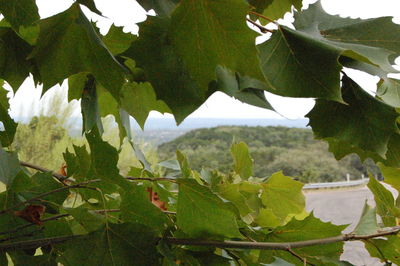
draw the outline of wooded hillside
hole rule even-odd
[[[187,155],[192,168],[200,171],[202,168],[209,169],[217,169],[223,172],[228,172],[232,167],[233,163],[229,149],[233,141],[243,141],[248,144],[254,163],[255,176],[266,177],[280,170],[286,175],[298,177],[302,182],[325,182],[345,180],[346,174],[350,174],[352,179],[357,179],[367,174],[367,165],[369,170],[376,174],[378,170],[371,161],[367,161],[364,165],[356,155],[350,155],[337,162],[334,157],[328,150],[328,145],[322,141],[314,140],[311,130],[299,128],[277,127],[265,127],[223,126],[219,127],[193,130],[174,140],[163,144],[159,146],[160,158],[167,160],[174,156],[177,149]]]

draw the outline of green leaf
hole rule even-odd
[[[106,221],[106,216],[98,213],[92,212],[88,209],[82,206],[80,206],[76,208],[65,208],[65,211],[71,215],[77,223],[81,225],[87,232],[90,232],[98,230],[99,228],[103,226]]]
[[[21,170],[19,161],[16,153],[7,152],[3,149],[0,146],[0,181],[4,183],[6,186],[10,186],[12,183],[14,179]]]
[[[399,46],[400,42],[400,26],[392,21],[392,17],[381,17],[362,20],[363,19],[357,19],[343,18],[339,16],[327,14],[323,9],[320,0],[314,4],[310,5],[308,9],[299,13],[295,13],[295,22],[294,24],[296,28],[305,28],[314,23],[318,22],[318,28],[323,36],[327,39],[334,41],[338,41],[348,43],[357,43],[362,45],[386,49],[392,52],[391,63],[400,54],[400,50]]]
[[[304,212],[305,206],[305,199],[302,190],[303,184],[290,178],[283,175],[282,172],[278,172],[269,177],[266,182],[262,184],[263,190],[261,197],[263,205],[268,209],[272,210],[272,213],[281,220],[281,225],[288,217]]]
[[[378,84],[377,92],[377,96],[381,99],[386,103],[394,107],[399,108],[400,106],[400,80],[396,79],[386,78],[385,79],[381,79]]]
[[[182,122],[184,118],[200,106],[206,100],[207,96],[204,90],[199,88],[198,84],[194,81],[188,72],[181,59],[175,52],[174,48],[171,44],[168,34],[170,19],[166,18],[150,17],[140,25],[139,37],[123,55],[135,60],[139,67],[143,68],[146,74],[146,78],[150,81],[155,91],[157,98],[165,102],[171,109],[178,123]]]
[[[189,179],[179,179],[179,188],[177,212],[177,223],[180,229],[186,234],[191,237],[199,237],[204,238],[208,236],[213,236],[235,238],[239,238],[241,237],[236,220],[236,215],[223,201],[210,191],[210,189],[202,185],[198,184],[195,180]]]
[[[88,80],[88,73],[84,72],[83,72],[73,75],[68,78],[68,101],[71,101],[75,99],[78,100],[82,97],[83,90]]]
[[[53,178],[51,172],[43,173],[38,172],[31,177],[31,187],[27,190],[19,193],[23,198],[28,199],[36,197],[41,194],[58,189],[59,189],[65,186]],[[40,203],[46,205],[47,209],[51,211],[55,211],[66,199],[70,193],[68,190],[63,190],[56,193],[53,193],[46,196],[39,198],[43,201]]]
[[[142,83],[130,82],[132,83],[127,83],[122,87],[121,94],[121,107],[125,110],[132,116],[133,116],[140,126],[143,128],[150,111],[155,110],[164,113],[171,112],[168,106],[161,100],[157,100],[156,95],[152,86],[148,83]]]
[[[142,225],[123,223],[125,224],[111,224],[105,228],[68,242],[64,244],[65,252],[60,257],[62,265],[80,265],[84,266],[99,265],[130,265],[134,262],[135,265],[157,265],[159,257],[155,247],[158,240],[154,232],[148,228]],[[88,247],[90,247],[90,254],[88,254]]]
[[[393,236],[388,236],[386,240],[382,239],[371,239],[367,241],[364,241],[365,246],[371,256],[379,258],[382,262],[386,262],[386,265],[390,265],[391,263],[400,264],[400,256],[399,258],[400,250],[400,238],[395,235]]]
[[[274,109],[267,100],[265,96],[264,91],[266,89],[266,85],[262,82],[258,80],[247,77],[242,77],[239,73],[235,73],[229,69],[219,66],[218,66],[216,70],[217,76],[217,80],[210,85],[210,89],[217,91],[221,91],[228,95],[237,99],[245,103],[265,109],[274,110]]]
[[[388,17],[377,18],[364,20],[356,19],[343,18],[339,16],[335,16],[325,13],[319,1],[315,4],[310,6],[307,10],[295,14],[295,20],[294,24],[296,28],[309,33],[328,44],[352,51],[351,53],[347,52],[344,55],[359,61],[365,61],[365,62],[379,67],[388,72],[396,71],[392,66],[396,54],[399,55],[400,50],[398,46],[400,39],[396,34],[400,32],[400,26],[392,22],[392,19]],[[365,57],[361,59],[359,56]]]
[[[188,178],[191,176],[192,172],[190,168],[189,163],[186,157],[183,153],[178,150],[177,149],[176,154],[177,160],[179,164],[180,169],[183,178]]]
[[[40,19],[37,6],[34,0],[0,0],[0,12],[13,27],[18,31],[21,26],[28,26],[34,22]]]
[[[248,146],[243,142],[239,142],[241,143],[236,143],[232,144],[231,149],[231,154],[234,160],[234,167],[235,171],[241,178],[246,180],[253,175],[253,161],[249,153]]]
[[[32,50],[32,47],[18,36],[12,29],[8,28],[0,27],[0,77],[8,82],[14,90],[14,93],[18,89],[25,79],[28,77],[31,65],[26,58],[28,57]]]
[[[82,72],[90,72],[100,84],[101,84],[117,99],[119,99],[119,92],[121,87],[124,82],[126,71],[123,66],[118,63],[102,42],[92,25],[82,12],[78,4],[73,4],[69,9],[52,17],[42,20],[40,24],[40,34],[35,48],[30,57],[36,61],[45,90],[62,81],[69,76]]]
[[[123,27],[118,27],[113,24],[112,24],[108,32],[102,39],[102,40],[108,49],[113,55],[117,55],[122,53],[128,49],[133,41],[134,41],[138,38],[136,36],[130,33],[127,33],[123,32]]]
[[[311,213],[308,217],[301,221],[294,219],[286,225],[275,229],[272,233],[266,235],[263,241],[270,242],[284,242],[301,241],[331,237],[340,235],[342,230],[346,227],[346,225],[338,226],[331,223],[326,223],[316,218]],[[316,265],[325,265],[324,261],[334,259],[338,260],[343,250],[343,242],[338,242],[329,244],[312,246],[308,247],[293,249],[294,252],[307,260],[308,263],[312,263]],[[290,263],[298,265],[299,261],[296,257],[285,251],[266,250],[260,252],[259,263],[270,263],[273,261],[273,257],[279,257]]]
[[[395,202],[392,193],[388,190],[381,184],[371,175],[370,175],[368,187],[373,194],[376,205],[377,214],[380,215],[385,226],[396,226],[396,217],[400,218],[400,209],[395,206]]]
[[[102,140],[97,130],[93,130],[86,134],[86,138],[89,144],[91,153],[91,164],[95,175],[106,182],[113,184],[117,184],[123,188],[130,188],[128,181],[123,178],[119,173],[119,169],[117,167],[119,156],[118,151],[112,146],[108,143]]]
[[[360,218],[354,230],[353,231],[354,234],[361,235],[368,235],[373,234],[377,232],[379,228],[377,221],[376,212],[375,208],[372,207],[368,205],[366,200],[364,205],[362,213]]]
[[[246,197],[241,193],[241,184],[233,184],[225,183],[217,186],[217,192],[219,195],[225,199],[230,201],[236,206],[239,211],[241,216],[243,217],[247,215],[252,212],[252,210],[249,206],[246,201]]]
[[[400,169],[396,167],[389,167],[381,163],[378,163],[379,168],[384,178],[384,182],[390,185],[395,189],[398,191],[400,191]]]
[[[7,96],[8,91],[6,90],[2,87],[3,83],[0,79],[0,121],[2,122],[4,129],[4,131],[0,131],[0,140],[1,146],[2,146],[6,147],[11,145],[13,141],[16,131],[17,125],[14,121],[9,115],[8,111],[9,107],[9,102]]]
[[[327,99],[342,102],[339,83],[339,79],[341,67],[338,60],[342,51],[336,47],[330,46],[307,34],[284,27],[280,27],[268,41],[258,45],[260,53],[261,66],[270,91],[275,94],[292,97],[313,97]]]
[[[96,84],[95,80],[93,76],[89,75],[85,84],[82,94],[81,107],[83,122],[82,133],[90,132],[92,130],[97,128],[102,136],[103,131],[103,126],[101,120],[96,89]]]
[[[207,91],[208,85],[212,80],[216,80],[216,68],[220,65],[239,73],[243,76],[247,76],[258,79],[263,80],[262,74],[259,68],[259,61],[255,44],[256,33],[248,28],[244,21],[249,11],[248,7],[242,0],[233,0],[228,2],[222,1],[198,0],[199,1],[183,0],[172,15],[170,28],[171,40],[177,54],[181,57],[183,62],[188,69],[191,77],[195,79],[201,90]]]
[[[165,229],[167,222],[167,218],[165,214],[163,214],[161,210],[151,203],[149,193],[146,191],[144,186],[136,185],[132,185],[130,189],[123,192],[121,195],[122,200],[120,210],[121,208],[121,218],[123,221],[145,225],[158,231],[161,232]]]
[[[152,9],[156,12],[158,16],[168,16],[172,13],[175,8],[177,3],[179,3],[179,0],[137,0],[138,3],[147,11],[151,10]]]
[[[122,121],[123,117],[123,113],[124,111],[120,108],[119,104],[111,94],[105,89],[100,86],[96,87],[96,91],[98,99],[99,110],[100,114],[101,117],[105,117],[110,114],[113,115],[118,126],[119,132],[120,143],[121,145],[123,141],[126,136],[127,136],[128,130],[126,130],[124,126],[124,122]],[[129,116],[128,119],[129,121]]]
[[[392,135],[398,132],[396,121],[398,115],[395,109],[381,102],[364,91],[352,80],[346,76],[342,77],[342,90],[343,98],[347,104],[343,104],[322,99],[318,99],[313,109],[306,115],[310,120],[310,124],[316,137],[321,139],[328,138],[333,138],[338,141],[350,144],[356,153],[358,149],[375,153],[384,158],[388,148],[388,142]],[[330,118],[330,122],[326,123],[326,118]]]

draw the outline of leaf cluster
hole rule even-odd
[[[394,250],[399,248],[397,221],[400,215],[398,201],[383,185],[371,178],[368,186],[375,195],[376,210],[366,206],[356,231],[350,235],[340,235],[345,227],[323,222],[305,211],[302,184],[279,172],[262,179],[255,177],[247,146],[243,143],[235,143],[230,150],[235,161],[232,174],[225,175],[215,171],[198,172],[190,168],[188,160],[182,153],[177,152],[178,164],[166,164],[176,171],[176,178],[159,176],[132,139],[129,121],[130,114],[143,126],[150,110],[173,113],[178,123],[200,106],[213,92],[220,91],[254,106],[273,109],[265,97],[264,91],[287,97],[310,97],[316,99],[316,105],[307,116],[315,136],[328,142],[330,150],[337,159],[351,153],[379,162],[386,178],[397,188],[399,157],[398,98],[399,81],[388,76],[397,70],[392,66],[399,53],[400,26],[387,17],[364,20],[344,18],[327,14],[318,2],[301,11],[301,1],[255,0],[216,1],[212,0],[139,0],[146,10],[152,9],[157,13],[141,23],[138,38],[114,25],[104,37],[82,10],[82,5],[101,15],[94,0],[77,0],[66,11],[41,20],[35,0],[0,0],[0,12],[4,18],[0,23],[0,76],[15,92],[29,75],[46,90],[68,78],[68,99],[81,99],[83,130],[88,146],[75,146],[63,154],[67,169],[66,176],[60,176],[40,168],[43,173],[32,174],[22,167],[17,155],[11,148],[17,125],[8,113],[9,106],[6,89],[0,88],[0,120],[5,128],[0,133],[0,180],[6,187],[0,195],[0,261],[7,264],[7,254],[16,266],[30,260],[35,264],[57,265],[172,265],[185,263],[194,265],[269,264],[277,258],[294,264],[331,265],[339,264],[344,240],[364,239],[370,254],[386,262],[400,263]],[[120,139],[127,138],[141,164],[130,170],[129,176],[122,176],[117,166],[120,151],[102,138],[103,128],[101,117],[112,113],[119,126]],[[345,73],[345,67],[359,70],[380,77],[377,95],[370,95]],[[269,32],[261,24],[272,21],[278,26],[266,42],[256,45],[255,38],[260,34],[246,25],[249,20],[264,32]],[[288,11],[294,11],[294,28],[285,27],[273,21]],[[34,212],[35,224],[27,222],[25,211],[39,204],[41,212]],[[168,213],[153,204],[154,193],[164,202]],[[87,256],[87,245],[93,246],[93,256]],[[280,249],[256,251],[260,246]],[[377,214],[382,218],[383,226],[376,223]],[[387,236],[383,239],[373,239],[379,236]]]

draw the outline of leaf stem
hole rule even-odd
[[[67,179],[68,177],[65,176],[57,173],[48,169],[44,168],[40,166],[29,163],[28,162],[20,161],[20,165],[26,167],[37,170],[41,172],[50,172],[52,175],[54,177],[64,184],[63,181]]]
[[[274,25],[279,25],[278,23],[271,19],[263,15],[253,11],[251,11],[248,13],[255,15],[264,19],[270,22],[276,24]]]
[[[251,24],[255,26],[259,29],[261,33],[273,33],[273,31],[263,26],[258,24],[252,20],[248,18],[246,18],[247,21],[251,23]]]

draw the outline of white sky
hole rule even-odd
[[[267,93],[267,98],[270,102],[282,116],[279,115],[274,112],[244,104],[222,93],[215,93],[212,97],[190,116],[193,117],[246,118],[280,118],[284,117],[293,119],[301,118],[313,107],[314,101],[311,99],[286,98]],[[135,0],[96,0],[96,5],[106,18],[98,16],[88,11],[87,14],[92,20],[97,21],[102,33],[105,34],[113,22],[118,26],[124,26],[124,31],[128,32],[137,33],[138,29],[137,23],[146,19],[146,13]],[[338,14],[342,16],[355,18],[359,17],[366,18],[384,16],[393,16],[396,23],[400,23],[400,0],[323,0],[322,5],[327,12],[333,14]],[[14,117],[37,115],[39,111],[37,107],[41,89],[35,88],[31,79],[27,79],[11,101],[11,115]],[[36,0],[41,18],[47,17],[63,11],[69,7],[74,1],[69,0]],[[351,71],[350,75],[368,91],[373,92],[375,88],[378,79],[357,71]],[[290,23],[293,19],[291,15],[287,14],[284,20],[278,22],[282,24]],[[309,3],[315,2],[315,0],[304,0],[304,8],[307,8]],[[161,114],[152,111],[151,116],[161,116]],[[76,114],[80,113],[79,107]],[[58,86],[56,90],[62,89]]]

